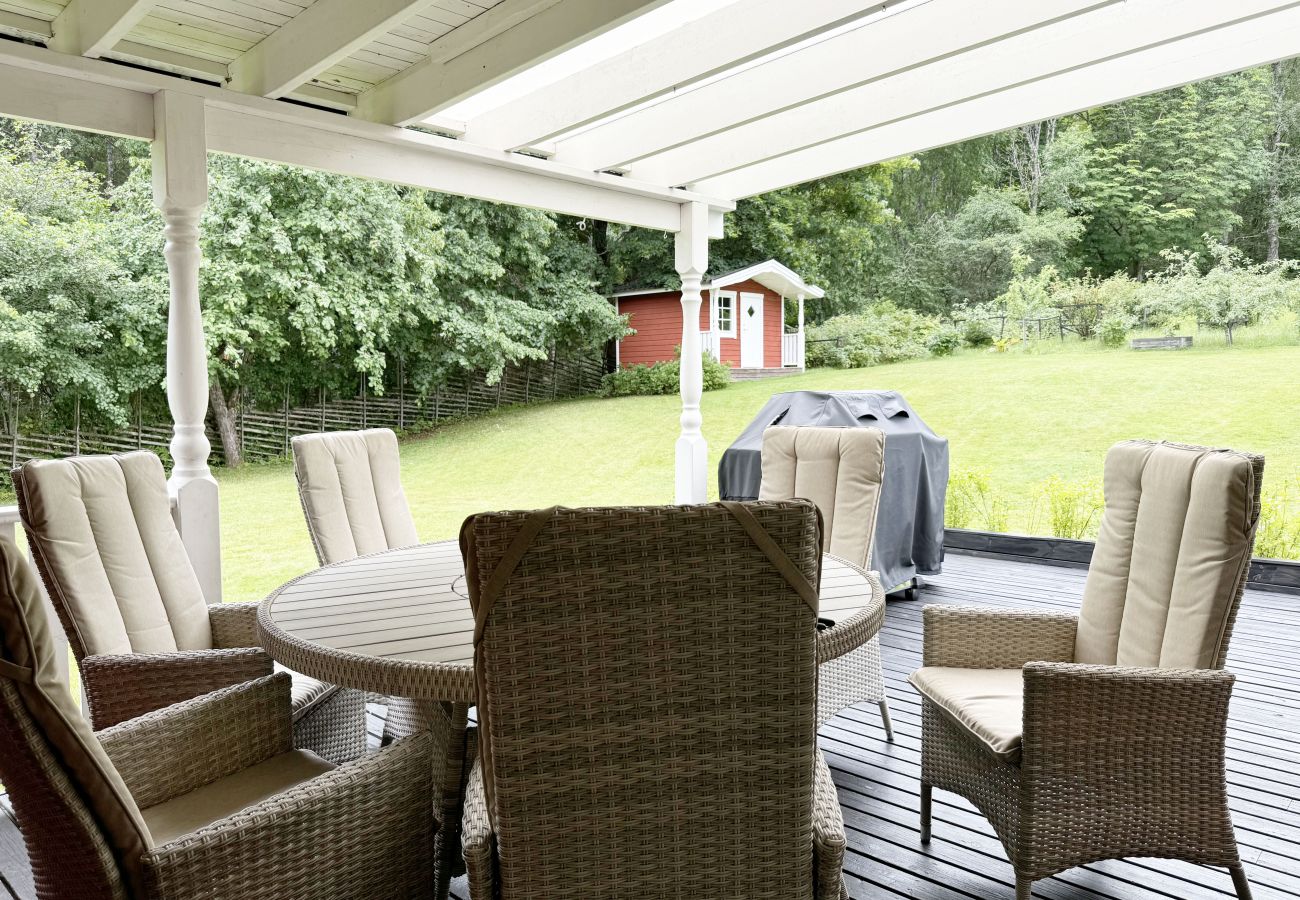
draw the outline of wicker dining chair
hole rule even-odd
[[[1226,450],[1131,440],[1112,447],[1105,462],[1105,507],[1079,614],[933,606],[924,609],[924,666],[910,678],[923,698],[922,840],[931,838],[931,789],[946,789],[967,798],[990,820],[1014,867],[1018,900],[1030,898],[1032,882],[1089,862],[1130,856],[1171,858],[1229,868],[1238,897],[1251,897],[1229,815],[1224,765],[1228,708],[1234,677],[1223,669],[1230,635],[1247,576],[1259,513],[1263,458]]]
[[[256,641],[256,603],[207,604],[172,517],[162,464],[153,452],[30,461],[12,471],[19,509],[37,567],[77,660],[93,726],[98,730],[168,705],[271,672],[274,664]],[[365,752],[364,696],[292,672],[295,744],[338,764]]]
[[[854,428],[770,426],[764,431],[761,456],[762,464],[760,500],[779,500],[800,497],[814,501],[823,515],[825,551],[869,571],[884,470],[885,433],[876,428]],[[862,646],[821,666],[817,709],[819,726],[849,706],[871,702],[878,706],[888,742],[895,740],[885,688],[879,636],[874,636]]]
[[[841,872],[846,836],[835,789],[816,743],[816,635],[820,548],[817,510],[809,501],[769,503],[485,513],[467,519],[461,534],[475,629],[479,749],[467,791],[462,844],[473,900],[628,900],[650,897],[708,897],[714,900],[838,900],[846,897]]]
[[[269,675],[161,709],[93,734],[77,708],[55,662],[55,648],[34,577],[11,539],[0,535],[0,773],[24,839],[39,900],[317,900],[401,900],[432,896],[431,738],[424,733],[339,767],[291,745],[290,677],[283,673]]]
[[[299,495],[310,535],[321,566],[380,551],[418,544],[419,540],[400,480],[400,459],[395,433],[388,429],[303,434],[292,439],[292,450]]]

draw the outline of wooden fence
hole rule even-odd
[[[400,429],[481,414],[503,406],[586,395],[598,391],[605,366],[599,353],[588,356],[524,362],[507,368],[498,383],[490,385],[482,373],[455,376],[424,397],[405,385],[379,396],[363,389],[353,398],[331,398],[322,391],[316,404],[291,403],[289,394],[279,409],[248,409],[238,413],[237,428],[245,461],[262,460],[289,455],[291,438],[298,434],[377,427]],[[132,428],[110,432],[79,429],[59,434],[28,433],[19,427],[14,434],[0,435],[0,453],[12,468],[31,458],[52,458],[147,449],[166,454],[172,434],[171,423],[146,424],[138,420]],[[209,422],[208,435],[212,443],[214,461],[223,461],[220,439]]]

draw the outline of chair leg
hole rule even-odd
[[[922,782],[920,792],[921,810],[920,808],[921,820],[920,830],[922,844],[927,844],[931,842],[932,786]]]
[[[1243,867],[1241,863],[1237,864],[1229,868],[1236,894],[1239,900],[1252,900],[1252,895],[1250,886]]]
[[[882,698],[878,704],[884,727],[887,741],[893,743],[895,738],[887,699]]]
[[[1017,875],[1016,878],[1016,900],[1031,900],[1032,896],[1032,879],[1027,878]]]

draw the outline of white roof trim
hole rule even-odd
[[[729,273],[712,280],[703,281],[701,290],[720,289],[749,280],[755,281],[785,297],[795,297],[802,293],[806,299],[822,299],[826,292],[818,286],[806,283],[797,273],[775,260],[772,259]],[[634,288],[614,292],[611,297],[620,298],[680,292],[678,288]]]

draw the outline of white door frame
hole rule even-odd
[[[764,368],[764,315],[765,295],[759,293],[741,292],[739,296],[737,314],[740,320],[737,331],[740,342],[740,368]],[[750,316],[751,304],[754,314]]]

